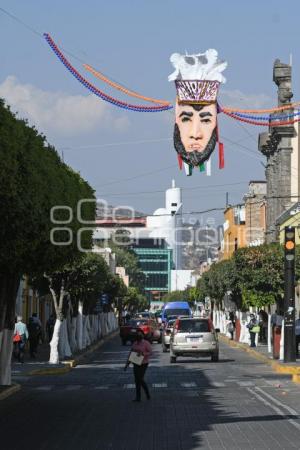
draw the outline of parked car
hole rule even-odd
[[[156,321],[152,319],[145,319],[135,318],[130,320],[127,324],[120,327],[120,335],[123,346],[124,344],[125,346],[128,341],[133,342],[138,331],[141,331],[144,335],[145,338],[151,342],[154,341],[161,342],[161,333],[158,325]]]
[[[164,322],[168,320],[171,316],[177,316],[175,317],[182,316],[192,316],[192,312],[190,307],[188,303],[184,301],[180,301],[176,302],[172,302],[166,303],[162,311],[162,321]]]
[[[167,352],[170,346],[170,342],[171,334],[173,329],[174,323],[175,325],[176,318],[171,318],[173,319],[170,319],[166,322],[164,327],[162,331],[162,348],[163,352]]]
[[[214,328],[211,319],[207,318],[180,318],[176,319],[170,340],[170,362],[175,364],[177,357],[182,356],[195,357],[210,356],[212,361],[217,362],[219,359],[219,348],[218,337],[217,333],[221,330]]]

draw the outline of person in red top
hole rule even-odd
[[[132,346],[131,351],[136,352],[139,356],[143,355],[144,357],[141,365],[133,364],[133,369],[135,381],[136,391],[136,397],[133,401],[137,402],[141,402],[141,387],[144,391],[148,400],[150,400],[150,395],[148,387],[144,379],[145,373],[147,369],[149,362],[149,358],[152,353],[152,349],[151,345],[148,341],[144,339],[144,336],[142,332],[138,332],[135,340]],[[129,362],[125,365],[128,366]]]

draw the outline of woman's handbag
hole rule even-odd
[[[16,333],[13,338],[13,342],[16,343],[20,342],[22,340],[20,335],[17,333]]]
[[[259,333],[260,331],[260,326],[258,325],[256,325],[252,327],[250,331],[253,333]]]

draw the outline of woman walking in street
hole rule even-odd
[[[151,345],[148,341],[144,339],[144,335],[142,332],[138,332],[135,340],[131,348],[131,352],[135,352],[138,357],[143,356],[141,364],[137,364],[133,363],[133,369],[135,381],[136,391],[136,396],[133,401],[137,402],[141,402],[141,387],[144,391],[148,400],[150,400],[150,395],[148,387],[144,379],[145,374],[149,363],[149,358],[152,353],[152,349]],[[129,358],[125,367],[126,368],[130,363]]]

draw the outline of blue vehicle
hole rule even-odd
[[[191,317],[192,316],[192,312],[188,302],[182,301],[178,301],[174,302],[170,302],[165,304],[162,310],[162,322],[164,322],[171,318],[171,317],[175,318],[179,316],[187,316]]]

